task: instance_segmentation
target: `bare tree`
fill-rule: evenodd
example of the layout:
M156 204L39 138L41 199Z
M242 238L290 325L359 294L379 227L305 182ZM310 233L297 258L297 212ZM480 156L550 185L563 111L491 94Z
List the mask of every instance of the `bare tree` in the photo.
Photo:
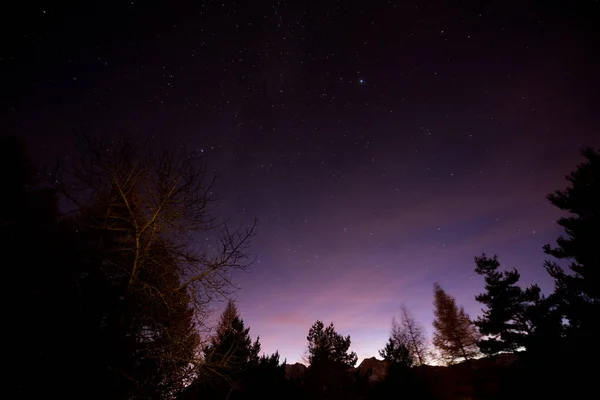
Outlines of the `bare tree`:
M424 365L427 361L427 339L423 327L418 323L405 305L401 305L400 325L405 337L405 343L416 365Z
M393 318L391 327L389 340L385 348L380 351L380 355L385 359L393 360L402 360L402 364L410 366L415 365L424 365L427 360L427 340L423 328L414 318L405 305L402 305L400 319Z
M384 360L403 367L411 367L414 363L414 358L408 347L408 337L405 331L401 327L394 317L392 320L392 326L388 341L383 349L379 350L379 354Z
M236 289L231 280L232 270L246 270L251 263L248 257L249 243L255 229L256 221L232 230L226 218L219 218L217 197L214 192L214 175L210 174L195 155L168 149L155 149L151 140L137 141L123 135L116 139L96 138L80 135L76 139L77 156L58 166L53 182L67 201L67 207L74 213L70 216L81 235L89 237L99 255L102 272L123 289L118 297L137 305L135 318L129 315L131 307L124 309L120 324L124 326L123 318L139 321L135 333L139 343L145 343L153 352L140 352L145 358L154 357L161 368L169 357L177 357L178 365L195 365L199 362L198 340L187 340L188 351L177 355L175 349L182 346L181 337L171 327L176 314L182 316L190 309L195 333L203 333L206 341L209 328L206 323L212 302L229 297ZM177 326L177 331L187 336L191 334L183 326Z
M479 353L477 343L480 337L479 333L462 306L458 307L454 298L446 293L437 282L434 285L434 311L435 319L432 324L435 329L433 336L433 344L438 350L442 358L446 363L450 364L454 363L458 360L470 360Z
M208 172L198 156L193 153L179 152L173 149L155 149L150 139L136 141L124 135L114 140L91 138L80 134L76 143L80 156L64 174L57 176L62 192L75 206L77 212L91 227L111 231L125 231L130 235L119 251L133 253L129 273L129 285L134 284L139 276L139 269L146 261L153 261L148 254L156 242L162 241L167 244L165 249L175 260L181 273L181 281L177 290L189 289L193 297L195 311L204 316L211 301L228 298L236 289L231 280L231 271L236 270L247 270L251 263L249 259L249 245L256 228L256 220L247 226L231 229L226 218L218 216L218 199L214 191L215 175Z

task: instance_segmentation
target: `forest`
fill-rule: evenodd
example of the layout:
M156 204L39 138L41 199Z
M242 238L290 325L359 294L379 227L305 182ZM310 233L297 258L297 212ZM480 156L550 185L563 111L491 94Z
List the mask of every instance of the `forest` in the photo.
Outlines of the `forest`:
M232 298L236 290L231 272L248 268L252 262L251 244L258 222L236 226L220 213L213 189L216 175L193 154L155 146L151 140L136 140L125 135L113 140L80 135L75 138L77 152L50 168L37 166L28 156L24 144L15 137L1 137L3 194L0 198L0 231L5 270L7 361L7 378L12 398L76 398L177 400L290 398L295 399L482 399L583 398L594 392L600 354L600 252L600 149L582 149L582 162L566 175L565 186L547 195L547 201L565 213L557 222L565 233L543 248L548 260L540 267L555 280L554 291L544 294L538 285L522 287L518 270L503 267L500 255L474 254L473 269L486 283L476 298L484 313L473 320L440 281L430 289L434 313L433 338L426 338L424 327L405 304L391 326L388 342L380 344L379 359L367 359L357 366L357 354L351 351L351 337L337 331L334 322L318 320L306 328L307 364L289 364L278 354L262 354L259 332L250 331ZM216 325L210 323L212 306L219 302L228 302ZM197 239L206 233L215 239L211 246L200 246Z

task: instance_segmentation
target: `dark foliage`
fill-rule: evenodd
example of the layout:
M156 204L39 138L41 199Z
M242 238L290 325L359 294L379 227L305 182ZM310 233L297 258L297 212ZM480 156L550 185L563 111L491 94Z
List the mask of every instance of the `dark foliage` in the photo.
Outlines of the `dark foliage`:
M206 370L210 378L214 380L225 380L233 390L243 391L246 383L246 376L248 371L258 366L259 361L260 343L258 337L253 344L249 334L250 328L246 328L233 302L229 301L227 306L220 318L216 336L211 339L211 343L203 349L204 361L202 368Z
M553 317L547 321L549 334L542 338L554 348L556 355L550 364L563 375L571 378L571 385L577 388L579 394L595 390L594 383L598 368L588 368L600 355L600 343L598 339L600 332L598 317L600 313L600 256L598 251L600 219L600 152L592 148L581 151L585 161L565 177L570 185L564 190L559 190L547 196L552 205L570 214L559 219L558 223L564 230L565 235L558 238L555 247L548 245L544 246L544 251L559 261L568 262L568 273L556 261L546 261L545 268L555 281L555 290L550 297L552 304L550 308ZM562 332L557 332L556 323L559 318L565 321Z
M566 211L571 215L559 218L558 223L564 229L566 236L560 236L556 242L556 248L549 245L544 246L544 251L558 260L568 261L571 273L567 273L556 262L548 261L545 266L549 274L555 279L556 287L554 297L563 315L568 320L568 334L586 336L598 332L597 316L600 311L600 263L598 229L600 225L600 153L591 148L582 151L586 161L579 165L576 170L565 176L570 185L567 189L549 194L548 199L552 204L562 210Z
M322 321L317 320L309 330L307 337L308 345L308 359L310 364L308 368L306 380L309 390L318 398L344 398L352 387L352 378L350 371L357 361L357 354L349 351L351 340L349 335L345 337L335 331L333 321L326 328Z
M272 393L283 393L286 387L285 362L280 364L280 354L277 352L270 355L264 355L260 357L257 367L249 371L248 378L248 394L247 398L251 398L255 399L272 397Z
M389 362L394 365L401 365L409 368L413 365L413 360L411 356L407 346L391 337L388 340L388 341L383 349L379 350L379 354L384 360Z
M497 256L490 258L483 254L475 259L476 266L475 272L485 277L485 292L476 296L476 300L487 307L483 311L483 316L477 318L475 324L484 338L477 343L480 349L485 355L492 355L501 352L514 352L527 346L528 342L535 329L536 314L540 311L538 306L542 300L540 289L537 285L533 285L524 290L517 285L521 275L516 269L502 272L498 270L500 266Z
M278 352L271 355L259 355L261 348L259 338L252 342L249 332L250 328L246 328L234 303L229 301L219 320L215 334L208 345L203 348L204 360L200 366L197 379L179 396L180 400L208 398L221 399L248 399L268 397L271 393L283 391L285 387L285 365L280 364L280 357Z
M503 399L559 398L584 398L595 391L595 382L598 370L594 362L600 354L597 337L600 332L597 317L600 313L599 280L600 265L597 251L598 239L597 230L600 225L600 154L592 149L585 149L583 153L585 161L566 177L570 185L567 189L549 194L547 199L555 206L570 214L558 220L559 225L565 229L565 236L558 237L555 248L549 245L544 246L544 251L558 260L545 262L545 268L555 281L555 290L546 298L540 298L535 308L536 312L527 315L535 329L529 333L526 342L527 349L518 361L502 372L500 385L494 398ZM568 262L568 272L559 265L559 261Z
M308 359L311 366L327 365L335 365L341 367L353 367L357 361L357 355L353 352L348 352L350 347L351 341L350 336L344 337L336 332L333 322L329 324L326 328L322 321L316 321L310 329L307 337L308 343L308 349L309 355Z

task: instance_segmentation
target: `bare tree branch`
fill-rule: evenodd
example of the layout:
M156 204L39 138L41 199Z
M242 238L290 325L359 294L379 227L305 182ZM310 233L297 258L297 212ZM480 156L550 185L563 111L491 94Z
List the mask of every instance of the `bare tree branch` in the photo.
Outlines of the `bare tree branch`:
M207 319L211 312L210 306L213 301L230 297L236 289L231 280L231 272L237 270L246 271L252 263L249 257L250 241L255 233L257 223L256 219L248 225L232 229L227 219L219 216L218 204L214 188L215 176L208 173L197 156L171 150L154 151L151 141L136 141L124 135L114 139L77 135L75 144L79 157L58 163L51 177L53 184L74 212L70 215L84 231L92 233L104 259L102 263L116 277L127 276L127 295L142 303L143 313L139 314L140 322L139 339L145 346L145 356L171 368L189 365L193 371L201 360L196 350L182 351L185 346L197 346L202 339L191 339L176 329L184 329L173 323L175 315L183 315L188 308L193 315L194 327L199 334L208 332ZM202 240L203 236L215 239L210 241ZM187 339L189 343L182 343L180 338Z

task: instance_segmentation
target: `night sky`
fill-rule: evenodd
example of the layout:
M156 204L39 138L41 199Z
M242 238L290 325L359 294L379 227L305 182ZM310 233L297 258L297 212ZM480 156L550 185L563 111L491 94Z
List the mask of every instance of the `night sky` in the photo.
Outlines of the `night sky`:
M277 350L290 362L299 361L305 350L307 331L315 320L333 321L341 334L350 334L359 359L375 356L387 339L391 320L403 302L430 332L432 316L432 284L437 280L474 317L481 311L473 296L483 290L483 280L474 273L474 255L498 253L503 265L520 269L523 284L538 282L545 291L553 286L543 268L543 244L553 242L561 231L554 221L560 214L544 199L546 194L567 184L563 177L581 161L579 150L584 145L600 146L598 105L600 101L598 38L592 34L594 21L600 15L598 2L450 1L446 4L427 1L221 1L173 1L31 2L14 11L3 10L0 55L0 125L2 132L25 137L34 158L41 163L66 155L66 143L74 132L154 134L158 140L202 153L208 166L221 172L217 187L223 202L221 211L240 223L259 217L259 229L251 250L257 260L250 273L235 274L240 312L254 338L259 333L265 353Z

